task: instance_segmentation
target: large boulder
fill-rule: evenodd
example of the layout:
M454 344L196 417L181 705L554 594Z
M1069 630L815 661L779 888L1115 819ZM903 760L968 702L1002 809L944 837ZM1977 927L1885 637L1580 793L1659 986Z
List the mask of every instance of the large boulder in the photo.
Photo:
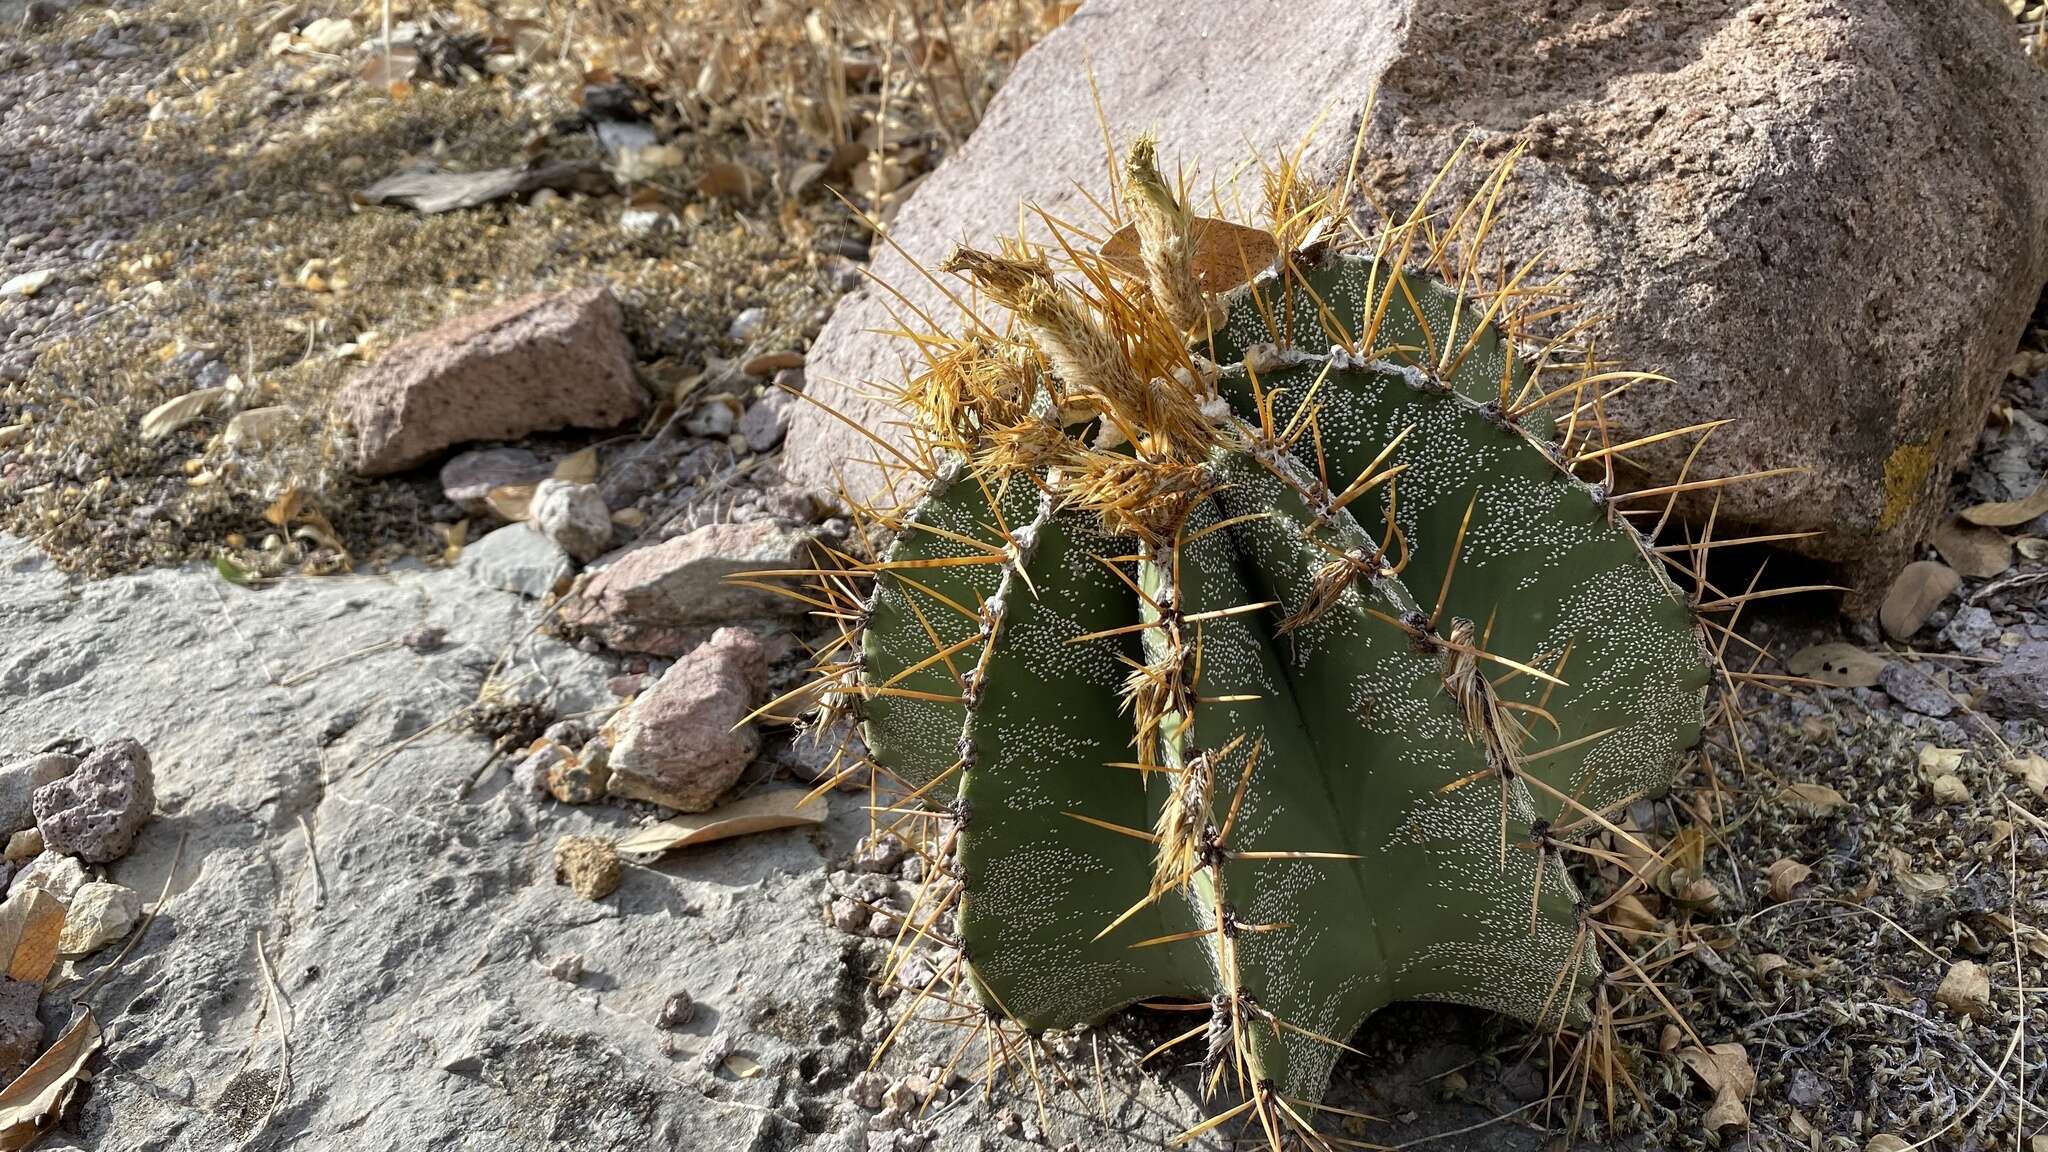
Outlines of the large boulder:
M458 319L396 344L349 381L338 398L339 410L357 431L356 470L371 477L401 472L429 462L454 445L473 441L514 440L533 433L572 427L610 429L643 413L648 399L636 379L619 306L605 287L591 287L556 294L527 296Z
M934 266L953 242L984 242L1016 227L1020 200L1079 223L1098 219L1077 185L1102 195L1105 155L1087 78L1091 71L1117 144L1156 127L1172 164L1194 165L1205 205L1211 176L1246 173L1222 198L1258 210L1260 169L1239 167L1251 148L1269 157L1306 139L1301 165L1313 179L1341 179L1370 92L1379 92L1360 170L1382 202L1409 203L1468 132L1474 161L1448 183L1442 201L1469 194L1511 145L1526 145L1499 238L1510 265L1542 252L1596 318L1601 356L1672 377L1675 385L1635 387L1608 410L1617 438L1729 416L1691 476L1803 465L1807 472L1725 490L1716 532L1827 530L1805 548L1840 567L1867 604L1941 512L1951 470L1968 453L2002 369L2048 273L2048 76L2023 56L2008 25L1984 3L1911 0L1680 0L1648 5L1541 5L1512 0L1307 0L1287 5L1198 3L1163 22L1151 6L1094 0L1023 58L975 133L902 207L874 273L935 317L954 311L896 249ZM911 347L879 335L913 310L870 286L842 302L807 357L808 391L876 435L902 439L887 413L859 390L900 380ZM793 415L787 471L802 483L829 490L841 477L863 499L880 490L877 472L849 462L883 455L861 434L806 404ZM1675 474L1688 444L1678 439L1629 454L1647 469L1621 478L1641 486Z

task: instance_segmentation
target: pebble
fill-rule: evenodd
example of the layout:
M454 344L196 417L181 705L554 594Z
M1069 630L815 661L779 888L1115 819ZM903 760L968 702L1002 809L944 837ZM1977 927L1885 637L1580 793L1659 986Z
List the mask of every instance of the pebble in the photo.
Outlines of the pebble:
M45 850L20 869L14 876L7 891L9 897L30 887L40 888L67 902L91 881L84 867L76 858L53 851Z
M1902 707L1914 712L1933 717L1945 717L1954 712L1957 707L1954 698L1919 667L1902 661L1891 661L1880 670L1879 682L1887 694Z
M535 490L531 506L531 525L578 562L589 563L609 549L613 533L610 513L596 485L550 479L541 482Z
M765 326L768 318L766 309L761 307L750 307L739 312L730 323L728 334L731 339L743 342L750 339Z
M59 953L73 956L89 954L127 935L143 914L143 900L137 892L122 885L104 882L95 882L82 885L71 898L58 943Z
M554 851L556 883L567 884L578 895L589 901L600 900L616 891L622 881L622 872L615 846L611 840L597 836L574 835L558 838Z
M10 837L6 846L4 859L7 863L16 864L32 859L44 850L40 829L30 827L14 833Z
M768 451L779 445L785 437L790 410L797 399L778 389L767 393L749 407L738 423L738 432L744 438L749 449L758 452Z
M55 270L46 268L14 275L0 285L0 298L30 298L36 296L55 276Z
M888 1079L880 1073L867 1069L856 1076L846 1090L845 1095L850 1102L867 1111L878 1111L884 1106L885 1096L890 1086Z
M140 830L154 814L153 768L145 749L134 739L121 738L96 747L69 775L37 788L33 805L37 825L49 850L78 856L89 863L108 863L127 854Z
M1941 639L1959 653L1965 655L1979 655L1988 646L1996 645L2002 630L1988 609L1977 606L1967 606L1958 610L1942 631Z
M664 1002L658 1019L662 1028L674 1030L687 1026L695 1016L697 1005L688 992L679 990L670 995Z

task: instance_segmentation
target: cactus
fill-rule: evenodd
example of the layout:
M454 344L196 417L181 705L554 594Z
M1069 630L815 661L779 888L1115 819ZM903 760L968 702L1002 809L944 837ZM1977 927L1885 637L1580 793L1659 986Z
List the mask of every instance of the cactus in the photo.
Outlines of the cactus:
M1022 243L956 254L945 266L1013 322L926 345L927 368L903 389L922 429L917 498L871 519L894 538L881 559L820 572L820 595L848 629L822 660L830 710L855 712L876 775L947 822L957 890L925 911L929 933L958 945L958 988L1027 1032L1085 1024L1138 1001L1207 1003L1211 1016L1175 1041L1199 1045L1205 1088L1235 1083L1243 1102L1208 1123L1251 1110L1270 1136L1308 1125L1342 1044L1372 1011L1397 999L1464 1002L1551 1027L1584 1024L1601 963L1565 853L1586 829L1627 837L1606 814L1668 788L1684 751L1699 741L1714 658L1693 605L1623 507L1642 493L1614 496L1603 398L1641 378L1533 344L1522 331L1524 273L1481 292L1475 270L1507 164L1445 229L1418 209L1365 250L1332 241L1351 217L1345 189L1310 196L1284 165L1267 183L1271 224L1250 244L1243 228L1195 218L1141 140L1121 175L1128 226L1097 254L1061 238L1064 268Z

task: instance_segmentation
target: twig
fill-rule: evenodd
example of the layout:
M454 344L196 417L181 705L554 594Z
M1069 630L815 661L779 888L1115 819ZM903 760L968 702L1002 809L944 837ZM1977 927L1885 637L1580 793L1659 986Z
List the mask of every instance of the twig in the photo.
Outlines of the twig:
M326 671L362 657L383 652L401 646L402 640L387 640L348 652L274 682L281 687L294 687L309 681Z
M325 902L324 880L310 826L302 813L296 819L304 837L308 858L315 885L315 912L324 909Z
M122 964L135 945L148 931L154 920L168 903L171 889L189 835L189 830L181 834L157 900L146 913L118 954L72 997L73 1003L82 1003L85 997L110 977Z
M256 935L256 954L266 982L266 1002L276 1004L276 1009L272 1016L280 1052L279 1085L268 1112L273 1115L289 1102L292 1084L289 1036L292 1027L289 1002L286 998L267 955L264 937L260 931Z

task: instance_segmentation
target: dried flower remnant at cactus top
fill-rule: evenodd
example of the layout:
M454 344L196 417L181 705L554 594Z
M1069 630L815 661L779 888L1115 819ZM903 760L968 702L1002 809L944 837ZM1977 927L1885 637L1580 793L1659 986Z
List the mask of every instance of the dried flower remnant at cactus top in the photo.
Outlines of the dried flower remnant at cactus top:
M1336 1056L1365 1016L1395 999L1477 1004L1578 1036L1576 1075L1617 1079L1614 1017L1627 980L1599 978L1609 959L1642 973L1598 917L1641 878L1591 906L1564 864L1594 832L1633 842L1613 813L1668 788L1685 752L1701 744L1711 686L1724 717L1738 680L1718 660L1745 596L1722 596L1704 577L1705 543L1674 551L1649 544L1678 494L1726 482L1688 480L1616 496L1614 461L1650 439L1711 436L1714 424L1613 444L1603 405L1647 375L1608 368L1560 324L1559 290L1481 255L1508 183L1512 155L1463 203L1373 221L1342 186L1314 191L1284 162L1266 169L1263 228L1198 217L1142 139L1113 177L1107 242L1050 219L1054 243L959 251L940 269L1011 318L999 332L962 299L963 335L918 335L925 369L899 390L919 429L912 451L878 444L880 466L917 483L913 503L858 511L881 560L829 553L806 596L842 630L819 658L826 721L857 718L869 757L840 767L871 773L892 814L937 865L905 922L904 938L945 941L958 959L907 1001L978 1020L992 1080L1013 1062L1035 1076L1041 1030L1082 1025L1135 1002L1210 1013L1166 1047L1200 1047L1205 1092L1228 1084L1238 1100L1186 1135L1242 1117L1277 1147L1290 1129L1308 1135Z

